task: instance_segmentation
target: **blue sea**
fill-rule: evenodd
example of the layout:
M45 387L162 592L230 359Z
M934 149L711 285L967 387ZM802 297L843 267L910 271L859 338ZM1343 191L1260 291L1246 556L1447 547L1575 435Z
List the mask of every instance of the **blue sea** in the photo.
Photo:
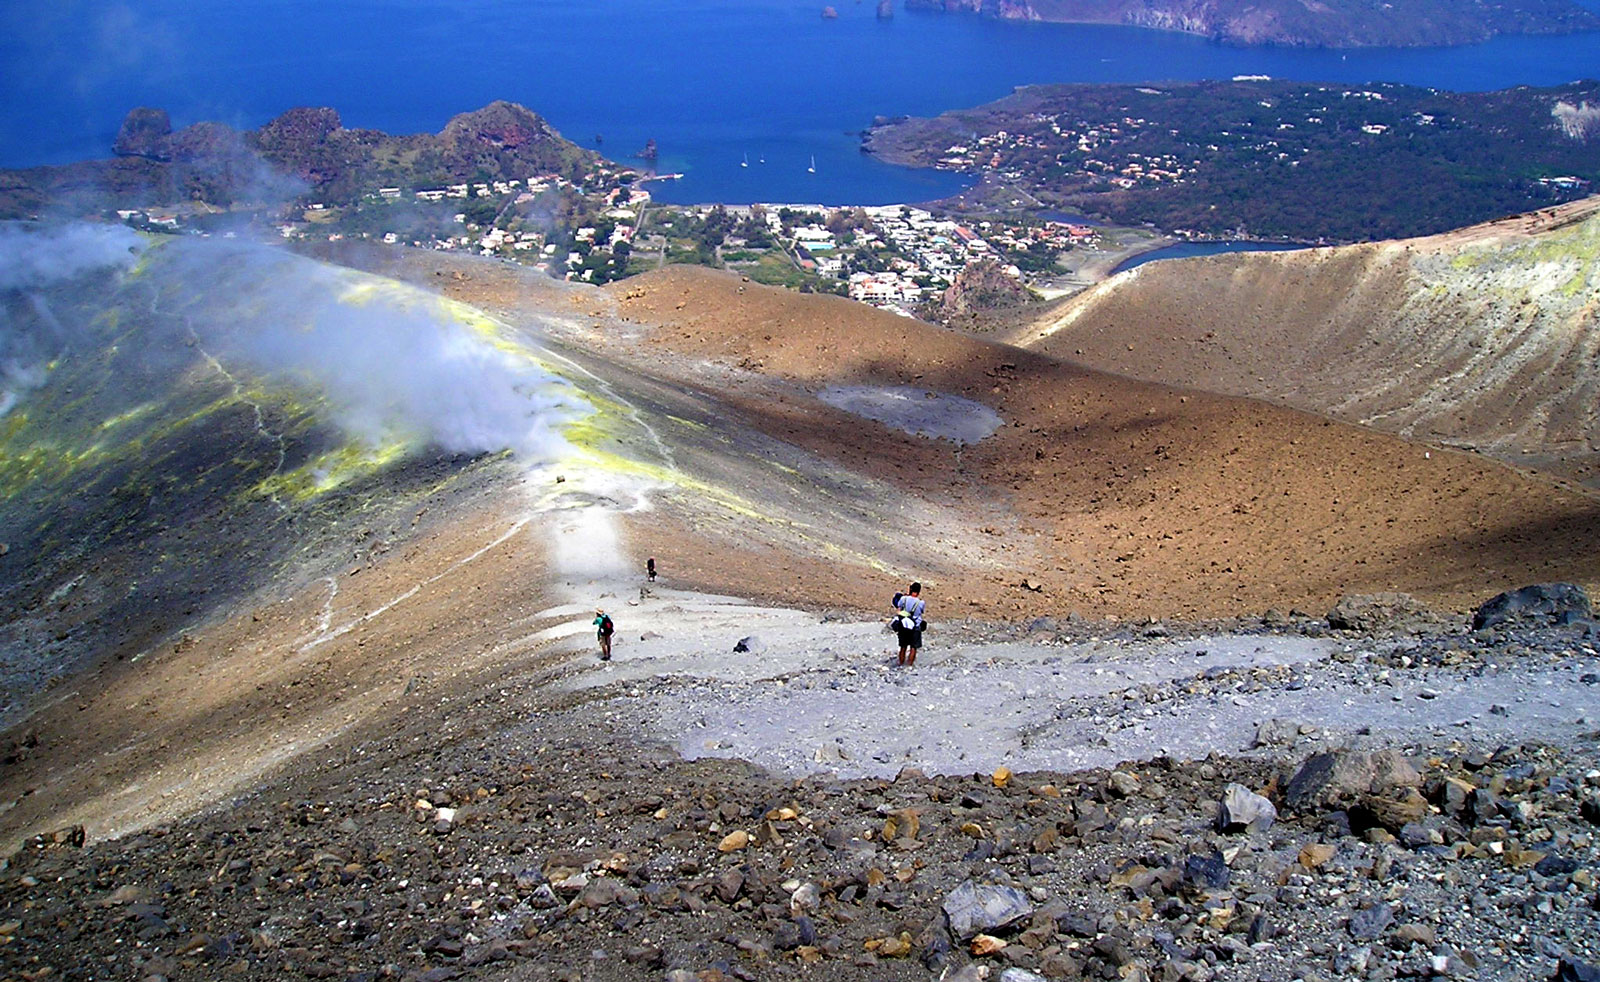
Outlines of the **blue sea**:
M1150 262L1239 252L1286 251L1302 248L1301 246L1247 241L1229 240L1210 242L1182 242L1139 254L1120 263L1111 271L1114 275Z
M166 108L178 126L209 119L252 128L297 105L333 106L347 125L404 132L437 131L452 115L506 98L543 114L571 140L623 160L654 138L660 149L659 169L685 177L652 186L658 197L673 202L756 201L878 204L941 198L962 186L957 176L889 167L859 152L859 134L878 115L928 115L987 102L1028 83L1186 80L1250 74L1334 82L1391 81L1460 90L1555 84L1600 75L1600 33L1550 38L1511 38L1451 49L1337 51L1226 47L1188 36L1123 28L1002 22L967 16L905 12L880 21L870 0L834 0L838 19L823 19L821 2L789 0L33 0L8 0L0 12L0 168L105 157L125 112L140 104Z

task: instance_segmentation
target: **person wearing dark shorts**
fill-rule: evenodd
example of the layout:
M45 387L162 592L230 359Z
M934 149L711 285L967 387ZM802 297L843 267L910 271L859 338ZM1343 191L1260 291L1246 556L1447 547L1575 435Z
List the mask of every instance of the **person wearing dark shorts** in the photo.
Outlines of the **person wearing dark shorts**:
M926 603L920 598L921 582L912 582L906 594L895 594L892 602L896 612L895 627L899 646L897 666L913 666L922 643Z
M601 660L609 661L611 657L611 641L614 630L614 623L607 613L602 609L597 609L593 624L596 628Z

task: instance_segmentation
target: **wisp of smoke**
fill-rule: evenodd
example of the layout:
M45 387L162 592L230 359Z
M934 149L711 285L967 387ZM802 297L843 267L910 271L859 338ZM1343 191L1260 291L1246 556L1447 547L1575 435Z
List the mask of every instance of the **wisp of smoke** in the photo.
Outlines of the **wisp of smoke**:
M56 356L69 339L42 292L87 274L131 268L146 245L145 239L125 227L83 224L48 226L0 222L0 300L8 294L18 294L22 302L16 309L9 303L0 303L0 416L6 415L27 393L41 384L45 376L44 365Z
M164 247L163 271L194 296L185 305L187 326L206 353L225 364L239 364L267 377L313 387L326 395L340 424L352 435L370 442L405 440L459 452L511 450L530 464L558 458L567 446L559 427L590 411L574 387L538 364L532 349L510 338L503 327L464 307L400 284L299 258L273 248L230 241L184 239Z
M145 239L127 227L81 223L63 225L39 226L27 223L0 222L0 290L33 290L51 286L80 275L108 268L126 269L132 266L145 246Z

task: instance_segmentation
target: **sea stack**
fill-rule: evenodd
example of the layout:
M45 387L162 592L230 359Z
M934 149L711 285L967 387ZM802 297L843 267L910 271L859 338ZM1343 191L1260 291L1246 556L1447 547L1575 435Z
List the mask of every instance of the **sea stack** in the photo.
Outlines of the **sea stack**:
M893 0L880 0L877 6L877 17L880 19L889 19L893 17Z
M838 13L836 9L832 6L825 6L822 10L822 15L823 19L837 19Z
M165 110L147 107L138 107L129 112L122 123L113 146L114 153L119 156L137 156L165 162L172 158L167 141L173 132L169 115Z

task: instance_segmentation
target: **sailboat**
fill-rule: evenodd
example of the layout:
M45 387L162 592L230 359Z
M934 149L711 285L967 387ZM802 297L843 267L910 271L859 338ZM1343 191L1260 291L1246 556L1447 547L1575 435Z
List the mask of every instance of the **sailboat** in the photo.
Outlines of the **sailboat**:
M814 155L812 155L810 161L810 165L808 168L808 173L816 173L815 160Z
M746 168L749 166L748 158L748 154L746 153L741 163L741 167Z

